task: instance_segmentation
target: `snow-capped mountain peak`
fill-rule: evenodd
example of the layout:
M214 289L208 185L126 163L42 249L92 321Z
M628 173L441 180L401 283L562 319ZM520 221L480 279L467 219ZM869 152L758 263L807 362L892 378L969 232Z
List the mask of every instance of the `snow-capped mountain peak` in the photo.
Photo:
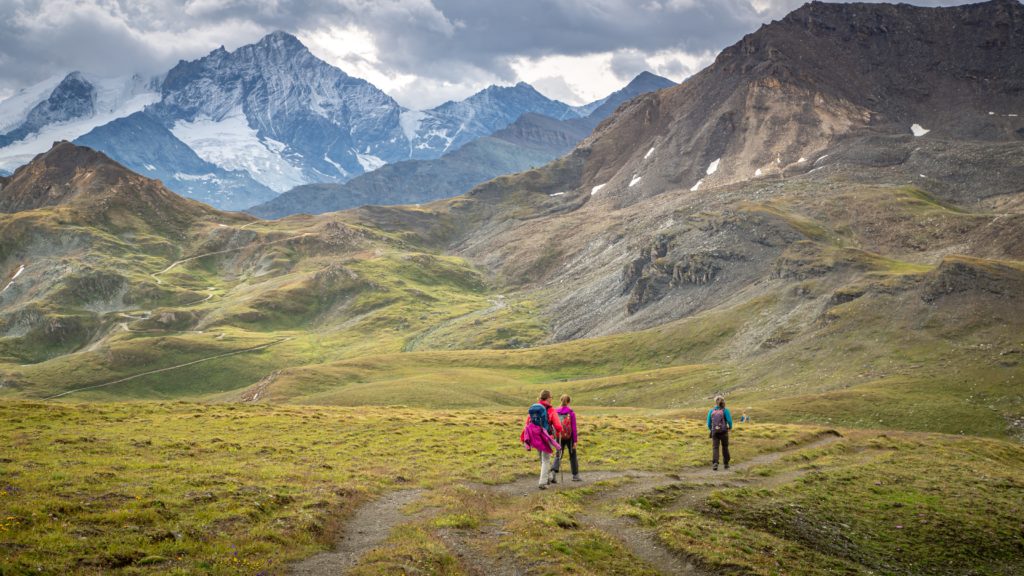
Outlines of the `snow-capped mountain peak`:
M409 110L365 80L353 77L312 54L296 36L277 30L254 42L231 51L222 46L195 60L178 62L157 84L137 77L98 80L76 72L22 92L0 104L0 168L10 171L47 149L52 140L67 139L96 148L135 171L160 179L177 192L224 207L237 208L298 185L313 182L342 182L401 159L434 159L512 124L524 114L534 113L557 119L576 119L583 115L579 110L544 96L524 81L508 86L492 85L461 101L450 101L430 110Z
M0 103L0 168L11 170L29 161L34 156L47 150L54 141L74 139L96 127L133 113L158 100L159 96L155 90L157 82L137 75L108 78L100 78L74 71L61 78L51 78Z
M223 47L198 60L178 63L168 74L162 90L162 101L148 110L205 159L226 167L244 167L259 181L278 191L309 181L340 181L364 171L365 166L407 158L408 150L399 120L402 109L394 100L364 80L358 79L315 57L295 36L279 31L229 53ZM217 134L227 140L218 145Z

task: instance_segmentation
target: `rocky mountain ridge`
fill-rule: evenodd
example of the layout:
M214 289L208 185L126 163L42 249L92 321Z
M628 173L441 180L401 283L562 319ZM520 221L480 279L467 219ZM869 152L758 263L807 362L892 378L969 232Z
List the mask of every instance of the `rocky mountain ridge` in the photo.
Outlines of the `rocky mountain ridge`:
M462 194L475 185L498 176L540 166L570 150L621 104L641 94L673 86L670 80L646 72L639 75L623 88L601 100L587 117L562 120L529 112L522 115L514 122L488 136L476 139L435 160L398 162L340 184L315 184L298 187L247 211L260 217L274 218L299 213L320 213L351 208L366 204L402 204L421 203ZM517 85L516 90L535 95L532 88ZM565 115L564 109L556 108L556 112ZM498 126L504 121L491 121Z
M46 149L55 140L72 140L104 151L133 170L160 179L177 192L225 208L238 209L270 199L272 194L309 182L342 182L391 162L409 159L433 159L508 125L524 113L538 113L560 118L580 118L582 110L548 99L525 83L507 87L492 86L459 102L448 102L428 111L407 110L372 85L318 59L294 36L279 31L229 53L222 47L193 62L181 61L162 78L144 83L141 79L91 80L73 72L60 81L50 80L0 104L0 125L7 128L0 136L0 169L12 170ZM166 133L133 113L143 112L164 127ZM126 86L115 99L118 83ZM138 139L140 131L153 139Z
M456 203L437 205L439 229L422 228L423 238L446 238L445 245L517 288L548 290L556 339L577 338L647 327L722 306L761 283L787 277L770 263L791 258L818 262L836 257L831 248L816 245L825 240L856 246L865 242L870 225L857 233L836 222L813 192L819 186L860 206L857 188L892 187L894 196L921 193L931 201L981 214L995 206L1007 216L997 222L1003 238L993 247L991 235L980 235L969 241L948 230L935 232L944 242L901 239L896 246L876 243L876 250L887 257L930 265L959 249L974 257L1016 260L1017 210L1023 190L1018 180L1024 121L1009 111L1024 107L1021 74L1005 74L1023 66L1024 7L1015 2L996 1L970 6L928 9L902 5L811 3L725 49L713 65L678 86L633 99L571 153L546 167L482 184ZM370 220L388 228L402 221L402 215L377 209L364 212ZM854 72L835 64L839 54L868 62ZM923 99L923 86L943 86ZM474 225L451 226L451 219L473 221Z
M1024 117L1017 110L1023 107L1024 6L1014 1L997 1L940 9L881 4L827 4L814 1L723 50L714 63L678 87L637 100L590 141L580 184L585 192L605 184L605 194L619 195L623 200L677 188L699 188L815 168L827 160L828 149L848 135L862 131L913 136L997 140L1024 140Z

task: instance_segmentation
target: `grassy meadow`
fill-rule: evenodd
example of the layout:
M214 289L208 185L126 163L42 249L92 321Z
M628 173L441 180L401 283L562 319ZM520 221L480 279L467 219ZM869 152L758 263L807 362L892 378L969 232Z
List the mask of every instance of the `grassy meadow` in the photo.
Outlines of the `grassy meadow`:
M537 458L517 445L522 412L495 410L434 410L397 407L334 408L305 406L169 403L39 403L15 401L0 405L0 478L0 574L279 574L292 562L329 547L355 507L388 491L415 487L426 491L419 505L427 514L395 528L385 548L361 558L356 574L404 574L411 565L428 574L469 574L461 554L478 554L477 561L510 561L545 574L535 563L537 549L544 548L551 566L572 565L578 574L652 574L654 569L629 554L611 533L583 525L584 514L593 514L603 491L628 483L624 479L585 483L561 492L489 495L488 488L525 477L532 488ZM637 498L599 505L656 528L660 542L724 573L791 574L861 573L956 574L970 568L984 574L1009 574L1021 568L1024 448L1004 441L926 434L842 431L844 437L825 447L799 450L825 433L825 428L760 423L738 428L733 435L733 464L785 450L779 461L736 472L750 487L716 489L708 478L688 480L688 473L707 470L708 440L701 420L656 418L628 410L589 410L580 410L582 474L626 470L677 475L678 482Z
M499 483L536 472L536 456L517 444L523 418L519 411L435 411L406 408L346 408L187 403L53 404L6 402L0 408L0 434L7 440L0 449L0 518L4 518L0 534L0 574L77 573L228 574L279 573L287 563L330 545L347 513L360 503L389 490L412 486L441 490L455 482ZM588 470L617 468L670 471L703 463L707 454L701 422L656 420L631 414L594 416L581 421L582 451ZM815 436L817 429L768 424L746 435L736 457L779 448Z

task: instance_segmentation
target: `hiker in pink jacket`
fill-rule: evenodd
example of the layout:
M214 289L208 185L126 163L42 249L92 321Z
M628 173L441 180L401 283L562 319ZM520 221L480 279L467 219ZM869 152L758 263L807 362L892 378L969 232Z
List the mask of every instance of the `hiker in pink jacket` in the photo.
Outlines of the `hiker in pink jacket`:
M529 414L520 437L520 441L527 450L536 449L540 455L541 467L539 482L539 488L544 490L549 481L549 470L551 459L551 455L559 446L557 441L547 430L552 427L547 415L551 404L543 402L549 398L551 393L545 390L541 393L540 401L530 407Z
M521 441L528 450L533 449L550 454L558 447L557 440L550 435L547 431L532 422L528 421L521 434Z
M580 481L577 453L578 432L575 412L568 406L572 399L566 394L560 397L561 406L555 411L561 423L562 432L557 437L560 444L552 469L552 476L558 473L564 453L568 450L573 481Z

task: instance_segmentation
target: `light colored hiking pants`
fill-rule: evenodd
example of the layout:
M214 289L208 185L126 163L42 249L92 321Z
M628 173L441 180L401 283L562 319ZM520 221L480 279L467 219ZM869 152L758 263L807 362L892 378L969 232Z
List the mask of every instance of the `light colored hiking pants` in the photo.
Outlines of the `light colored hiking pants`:
M551 454L543 451L539 451L540 455L541 467L539 479L539 485L544 486L548 483L548 479L551 462Z

